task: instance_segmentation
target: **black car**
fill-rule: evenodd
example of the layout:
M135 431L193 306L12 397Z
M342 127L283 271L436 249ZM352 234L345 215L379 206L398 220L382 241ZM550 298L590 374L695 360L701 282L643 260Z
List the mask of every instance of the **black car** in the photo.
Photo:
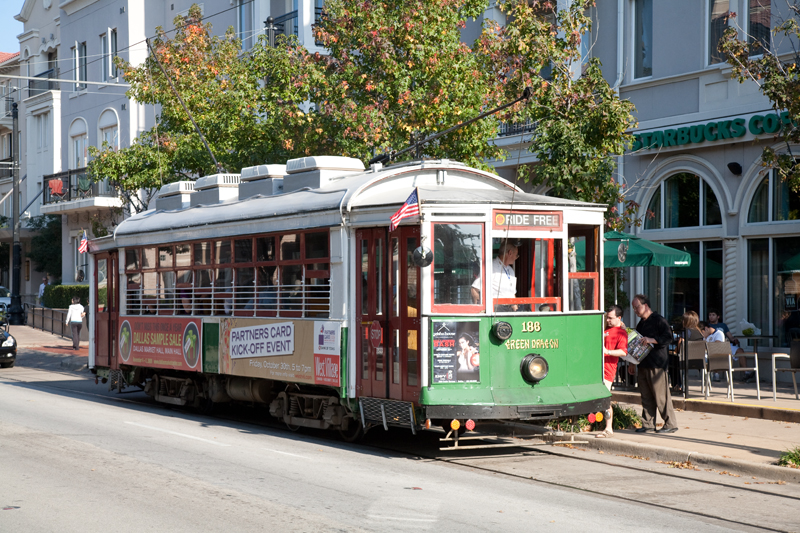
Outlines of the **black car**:
M7 331L0 330L0 368L9 368L14 366L16 360L17 344L13 336Z

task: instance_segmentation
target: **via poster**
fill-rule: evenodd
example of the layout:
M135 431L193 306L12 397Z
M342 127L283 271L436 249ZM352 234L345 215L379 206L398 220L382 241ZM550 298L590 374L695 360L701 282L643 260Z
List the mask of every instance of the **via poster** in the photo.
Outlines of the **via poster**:
M162 316L127 316L121 318L117 339L118 343L117 349L121 362L129 365L190 371L201 371L201 335L202 329L200 319L192 318L177 318Z
M479 343L480 335L480 321L476 320L461 321L451 320L434 320L432 329L433 363L433 383L480 382L480 348Z
M220 320L220 346L219 357L221 374L268 379L288 382L323 385L340 386L341 344L341 323L321 321L227 317Z
M315 340L314 347L314 374L315 384L339 387L340 383L341 339L341 323L332 321L314 321Z

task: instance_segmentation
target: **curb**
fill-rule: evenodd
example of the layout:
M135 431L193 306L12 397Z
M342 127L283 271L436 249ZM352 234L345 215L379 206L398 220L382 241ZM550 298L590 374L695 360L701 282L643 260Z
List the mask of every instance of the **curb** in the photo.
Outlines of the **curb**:
M800 483L800 470L791 468L731 459L719 456L664 447L623 441L611 439L594 439L592 433L586 446L593 449L622 453L626 455L635 455L657 460L682 463L689 462L698 467L729 472L780 481Z
M654 445L637 443L615 439L596 439L594 433L573 434L576 438L587 441L586 448L622 454L628 456L636 456L658 461L684 463L691 462L694 466L743 475L747 475L777 481L800 483L800 469L796 469L774 465L731 459L719 456ZM505 422L505 426L536 434L542 434L550 432L546 427L514 422Z
M731 416L755 418L784 422L800 423L800 409L785 409L754 405L740 404L694 399L673 398L673 408L686 411L710 413ZM641 397L637 392L613 391L611 399L613 401L631 404L641 405Z

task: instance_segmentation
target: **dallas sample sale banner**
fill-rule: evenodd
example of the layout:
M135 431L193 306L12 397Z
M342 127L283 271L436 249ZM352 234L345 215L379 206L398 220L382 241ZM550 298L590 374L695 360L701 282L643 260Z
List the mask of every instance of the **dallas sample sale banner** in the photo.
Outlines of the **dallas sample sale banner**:
M169 368L177 370L198 371L202 370L201 359L201 320L193 318L174 318L162 316L148 317L129 316L121 318L118 333L118 352L121 361L125 364L158 368Z

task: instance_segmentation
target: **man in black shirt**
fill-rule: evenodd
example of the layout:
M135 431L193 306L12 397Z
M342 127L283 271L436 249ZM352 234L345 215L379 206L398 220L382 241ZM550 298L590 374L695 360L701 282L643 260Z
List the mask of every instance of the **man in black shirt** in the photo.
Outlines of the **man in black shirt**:
M672 338L672 332L666 320L660 315L652 311L650 307L650 302L647 296L639 294L634 297L632 304L635 313L641 319L636 328L645 341L653 346L652 351L638 364L639 374L638 384L643 408L642 417L642 427L635 431L640 432L655 432L656 410L660 413L665 424L659 433L672 433L678 430L677 423L670 393L667 374L668 360L668 345Z

